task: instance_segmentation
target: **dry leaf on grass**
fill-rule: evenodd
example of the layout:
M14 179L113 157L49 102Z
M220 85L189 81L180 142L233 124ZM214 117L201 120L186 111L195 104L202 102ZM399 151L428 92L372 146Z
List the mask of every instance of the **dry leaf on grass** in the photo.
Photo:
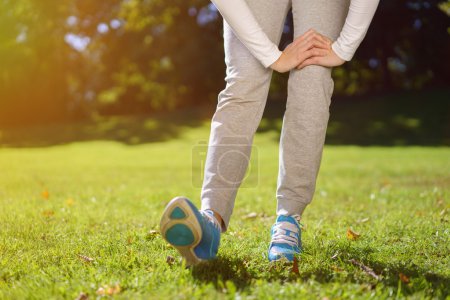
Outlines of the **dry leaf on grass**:
M350 226L347 230L347 239L352 240L357 240L361 235L353 230Z
M410 281L409 277L402 273L399 273L399 277L402 282L405 283L409 283Z
M106 291L105 288L101 287L96 291L96 294L102 296L106 295Z
M134 237L132 236L128 236L127 239L127 244L132 244L134 241Z
M292 273L299 274L298 259L296 258L294 258L292 270Z
M77 256L85 262L90 263L94 261L96 259L83 255L80 254Z
M365 272L369 275L378 280L380 279L379 275L378 275L369 267L358 261L354 259L350 259L349 262L356 266L358 266Z
M332 259L336 259L339 255L340 254L338 250L331 258Z
M88 300L88 298L89 298L87 294L83 292L81 292L75 300Z
M50 195L47 189L44 189L41 193L42 198L46 200L48 200Z
M56 213L52 210L44 210L43 212L42 210L42 215L45 217L51 217Z
M148 235L152 236L159 235L159 231L155 230L150 230L148 233Z
M251 212L246 215L241 218L243 219L253 219L259 216L258 215L256 212Z
M343 269L335 265L332 265L331 267L333 271L339 273L344 271Z
M364 223L369 221L371 219L369 218L365 218L357 220L357 223Z
M390 181L387 179L385 179L381 181L380 184L382 188L390 187L392 185Z
M173 265L175 262L176 261L174 257L169 255L166 257L166 263L170 265Z
M120 293L121 289L119 284L114 284L116 285L112 286L105 285L99 288L96 292L96 294L100 296L104 296L108 295L111 296Z
M155 238L160 234L159 231L155 230L150 230L146 235L146 239L151 240Z

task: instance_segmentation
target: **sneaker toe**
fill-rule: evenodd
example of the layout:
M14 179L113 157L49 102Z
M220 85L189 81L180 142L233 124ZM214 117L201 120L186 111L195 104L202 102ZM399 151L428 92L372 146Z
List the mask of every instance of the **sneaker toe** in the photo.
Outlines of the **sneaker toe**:
M283 258L288 260L289 261L293 261L294 259L295 254L301 253L295 249L276 246L272 246L269 251L269 256L268 254L269 261L275 261L282 260Z

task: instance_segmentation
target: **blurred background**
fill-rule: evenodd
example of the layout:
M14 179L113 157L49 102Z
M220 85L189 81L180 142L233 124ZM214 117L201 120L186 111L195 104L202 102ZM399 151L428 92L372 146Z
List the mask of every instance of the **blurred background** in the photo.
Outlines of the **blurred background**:
M137 144L174 138L184 126L202 126L211 118L217 99L217 95L224 86L225 71L222 32L222 18L211 2L204 0L114 0L104 1L82 0L0 0L0 146L45 146L76 141L100 139L120 141L127 144ZM380 4L368 33L352 61L334 70L335 88L327 137L328 144L385 145L450 145L450 1L418 1L384 0ZM286 99L287 74L274 73L267 109L259 131L279 130ZM289 14L280 46L285 47L292 39L292 19Z

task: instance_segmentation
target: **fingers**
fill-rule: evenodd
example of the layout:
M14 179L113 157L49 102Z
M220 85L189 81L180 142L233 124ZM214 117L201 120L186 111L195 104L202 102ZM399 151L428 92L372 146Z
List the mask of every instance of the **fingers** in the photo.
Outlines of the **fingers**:
M329 49L329 45L319 36L315 34L311 36L301 44L299 44L299 47L301 47L305 50L307 50L312 47L317 47L325 49Z
M310 29L303 34L294 39L293 43L292 44L296 46L297 45L309 40L310 39L314 37L315 37L319 38L318 34L314 29Z
M301 64L305 62L307 60L317 62L315 61L321 57L324 57L328 55L330 53L326 50L325 50L317 48L312 48L300 54L297 60L299 64Z
M313 39L298 47L298 49L296 49L299 56L301 56L304 54L308 54L308 50L309 51L313 49L319 49L327 52L326 53L325 55L327 55L330 50L329 46L324 44L323 42L316 39Z
M327 37L322 34L318 33L317 34L318 38L328 45L331 45L332 41Z
M287 48L286 46L285 50L295 52L299 55L311 49L312 48L318 48L330 51L330 46L317 36L310 36L310 38L301 42L297 42L297 44L291 43Z
M318 64L319 64L319 61L313 57L314 58L311 58L304 60L301 64L296 67L296 69L301 69L309 65Z
M332 41L327 37L321 34L314 29L310 28L312 29L307 30L305 33L298 37L294 39L293 43L292 41L292 46L297 46L302 43L310 41L311 39L315 39L320 42L323 43L323 48L330 47L332 43Z
M309 40L305 43L305 47L306 49L310 49L312 47L316 47L324 49L329 49L329 45L320 38L319 36L315 35L314 37Z
M308 58L314 56L326 56L330 53L328 51L323 49L317 48L313 48L307 51L306 52L306 57Z
M316 48L312 48L304 53L304 57L300 58L301 63L295 68L300 69L301 69L306 66L311 65L324 65L326 58L326 57L329 53L329 51L322 49Z

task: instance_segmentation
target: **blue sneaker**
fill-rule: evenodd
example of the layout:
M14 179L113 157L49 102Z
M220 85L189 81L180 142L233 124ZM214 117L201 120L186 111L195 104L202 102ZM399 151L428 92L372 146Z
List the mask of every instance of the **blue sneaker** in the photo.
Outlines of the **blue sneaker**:
M301 251L301 230L299 222L300 217L298 215L292 216L285 216L281 215L277 217L276 223L272 226L271 233L272 236L271 241L269 248L268 255L269 261L277 261L285 259L288 261L294 261L295 254L299 254Z
M191 201L183 197L177 197L169 202L164 211L161 219L160 226L161 233L165 240L176 248L186 260L186 265L189 266L197 264L202 261L213 259L217 256L220 240L221 227L217 219L213 216L213 212L208 210L204 211L199 211Z

